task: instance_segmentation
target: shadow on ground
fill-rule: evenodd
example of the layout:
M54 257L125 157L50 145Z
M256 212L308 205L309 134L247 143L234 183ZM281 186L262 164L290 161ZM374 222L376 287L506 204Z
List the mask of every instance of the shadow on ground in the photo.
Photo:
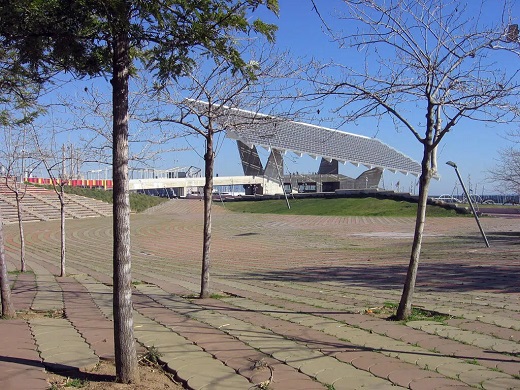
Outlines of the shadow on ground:
M436 291L452 291L456 292L477 291L490 291L506 293L520 293L520 266L513 266L507 263L503 266L491 265L475 265L451 264L447 262L432 264L423 264L419 266L417 281L417 286L426 289ZM377 289L391 289L402 288L408 267L400 265L378 265L368 264L365 266L325 267L305 267L244 274L239 275L241 279L300 282L343 282L347 285Z
M496 245L509 245L516 246L520 245L520 232L508 231L500 231L498 232L484 232L491 246ZM461 240L465 242L474 243L484 243L483 238L481 234L477 232L475 235L454 236L451 237Z

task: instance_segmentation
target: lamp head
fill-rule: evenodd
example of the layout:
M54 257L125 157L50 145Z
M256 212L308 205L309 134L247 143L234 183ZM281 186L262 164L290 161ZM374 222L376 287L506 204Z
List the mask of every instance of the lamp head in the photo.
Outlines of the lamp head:
M447 161L446 164L456 169L457 167L457 165L452 161Z

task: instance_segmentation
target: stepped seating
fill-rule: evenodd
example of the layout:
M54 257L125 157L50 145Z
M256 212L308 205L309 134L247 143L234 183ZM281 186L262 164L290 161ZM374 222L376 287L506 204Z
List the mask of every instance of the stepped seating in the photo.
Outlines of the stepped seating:
M58 196L53 190L27 185L26 191L21 203L23 212L23 221L39 221L60 219L60 204ZM112 205L101 201L72 194L65 194L65 216L67 219L72 218L83 218L104 216L108 216L112 215ZM6 184L5 176L0 179L0 211L4 223L12 223L17 222L16 195ZM23 190L24 186L19 187Z

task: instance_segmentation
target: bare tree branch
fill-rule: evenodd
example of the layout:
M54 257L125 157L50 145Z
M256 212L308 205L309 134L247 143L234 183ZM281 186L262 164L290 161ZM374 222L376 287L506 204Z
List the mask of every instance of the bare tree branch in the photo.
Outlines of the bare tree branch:
M347 24L350 34L336 33L335 38L340 48L349 49L353 59L348 63L316 64L306 75L306 79L315 89L305 97L315 101L332 101L336 106L334 112L341 116L344 123L353 122L361 118L376 118L390 117L397 126L407 128L422 145L422 172L419 182L419 204L408 272L397 314L397 319L405 319L410 313L421 248L430 179L437 174L437 147L446 134L454 129L460 121L468 119L485 122L508 123L519 119L518 100L520 96L519 66L507 66L519 63L520 54L517 30L509 13L508 0L501 1L503 11L497 20L489 23L490 17L485 11L483 3L472 4L471 8L456 0L343 0L344 16L338 20ZM515 154L510 151L505 155L511 159ZM513 162L507 159L506 166L514 166ZM505 171L503 166L495 175Z

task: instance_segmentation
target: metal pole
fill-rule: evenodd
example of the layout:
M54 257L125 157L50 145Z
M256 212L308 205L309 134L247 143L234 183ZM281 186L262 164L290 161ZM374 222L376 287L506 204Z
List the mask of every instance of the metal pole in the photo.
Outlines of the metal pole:
M471 199L467 191L460 175L458 169L456 165L454 166L452 165L454 168L458 178L461 184L463 191L465 195L468 200L470 207L479 228L479 229L487 247L489 248L490 246L488 242L487 238L480 223L479 218L475 210Z

